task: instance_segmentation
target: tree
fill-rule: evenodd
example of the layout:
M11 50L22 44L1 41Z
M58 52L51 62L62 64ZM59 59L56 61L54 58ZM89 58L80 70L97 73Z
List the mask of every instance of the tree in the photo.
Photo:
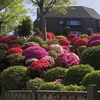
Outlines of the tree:
M23 0L0 0L0 32L9 32L13 30L18 24L20 21L24 19L27 14L27 11L24 5L24 4Z
M15 28L15 34L19 35L20 36L27 36L32 34L33 30L33 24L32 19L28 16L27 15L26 19L24 19L20 25L19 24L16 30Z
M66 13L66 7L67 9L68 5L75 4L74 0L30 0L32 3L39 7L40 11L40 16L41 14L40 18L41 22L41 29L43 36L42 36L45 41L47 37L46 36L46 26L45 15L48 11L52 11L52 10L61 12L62 13Z
M68 36L69 33L71 29L70 26L67 26L64 28L63 35Z

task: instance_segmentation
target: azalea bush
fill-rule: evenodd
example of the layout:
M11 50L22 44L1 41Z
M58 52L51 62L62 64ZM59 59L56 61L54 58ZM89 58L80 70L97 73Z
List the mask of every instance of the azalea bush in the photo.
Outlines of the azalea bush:
M72 85L67 85L66 88L67 91L85 91L87 89L83 86L74 85L70 84Z
M6 57L8 61L10 64L10 65L14 66L15 65L23 65L24 61L24 59L25 57L21 55L23 54L14 53L15 54L11 54Z
M44 58L42 57L48 56L48 52L43 48L39 46L33 46L26 48L23 52L23 57L24 55L26 60L29 59L34 58L39 59L37 60Z
M8 49L8 53L9 55L12 54L17 53L22 54L23 53L23 49L22 49L19 47L13 47Z
M97 85L99 91L100 89L100 70L95 70L97 71L91 71L93 72L89 73L86 75L85 76L81 82L82 85L86 87L91 84L93 84Z
M44 74L51 65L49 61L41 59L41 60L36 61L32 62L29 68L30 72L31 78L39 77L43 77Z
M64 79L65 75L65 74L67 70L66 68L56 67L57 68L53 68L48 70L47 71L44 75L44 78L43 79L48 82L52 82L56 80L57 79Z
M35 46L38 45L39 47L39 44L35 42L25 42L22 46L23 49L25 49L31 46Z
M93 69L100 69L100 46L91 46L93 47L89 47L82 52L80 58L81 59L80 63L84 64L88 64L92 66L93 67L95 68Z
M10 42L10 45L14 44L18 44L22 46L25 42L25 40L21 39L16 39L18 40L14 40Z
M71 84L75 85L76 83L76 85L80 85L80 83L86 74L87 74L93 71L94 70L92 66L86 64L86 65L81 64L79 65L75 65L69 68L65 75L65 84L70 85Z
M28 80L26 83L26 89L28 90L32 90L33 87L39 88L44 82L45 81L41 78L36 77L36 78Z
M39 45L43 47L47 46L47 44L44 40L43 42L43 39L38 36L31 36L29 40L27 41L30 42L35 42L39 44Z
M4 43L0 43L0 51L1 49L4 50L8 50L9 46L8 44Z
M42 90L57 90L61 91L61 90L65 91L66 89L66 87L62 84L54 82L46 82L42 84L39 89Z
M55 57L55 61L56 65L61 66L65 68L69 68L71 66L80 64L79 63L79 58L76 54L72 53L67 53L69 54L63 53L62 53L58 55L56 59Z
M26 83L30 78L29 74L27 72L27 68L24 66L11 66L13 67L9 67L3 70L0 74L0 84L1 88L3 88L7 90L16 90L25 88L26 84Z

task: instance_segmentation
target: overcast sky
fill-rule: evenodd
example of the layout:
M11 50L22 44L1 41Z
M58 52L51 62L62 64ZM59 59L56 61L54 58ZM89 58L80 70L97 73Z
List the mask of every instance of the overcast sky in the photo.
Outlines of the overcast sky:
M83 6L88 7L94 9L100 16L100 0L77 0L77 2L76 6ZM36 9L30 5L28 6L33 9L33 12L30 14L33 20L33 22L36 18L35 13L36 15Z

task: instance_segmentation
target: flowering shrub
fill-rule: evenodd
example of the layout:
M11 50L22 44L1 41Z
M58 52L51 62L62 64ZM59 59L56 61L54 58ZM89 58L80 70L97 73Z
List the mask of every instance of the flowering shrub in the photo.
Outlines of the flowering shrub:
M46 56L41 59L43 59L49 61L51 65L54 65L55 63L54 58L50 56Z
M0 39L0 43L3 43L10 44L12 40L8 37L5 37Z
M89 39L88 43L88 47L95 46L99 45L100 43L100 34L95 34Z
M66 40L66 36L60 35L58 35L54 38L59 39L65 38Z
M29 59L25 60L25 64L28 65L30 65L32 62L37 61L39 60L35 58L31 58L33 59Z
M31 71L38 70L36 71L41 70L46 71L44 70L51 66L49 62L49 61L41 59L42 60L39 60L31 63L33 64L30 65L30 69Z
M5 50L7 50L9 47L9 45L5 43L0 43L0 49Z
M88 42L86 40L82 39L78 39L74 42L74 46L77 48L82 45L86 45L87 47Z
M12 40L17 40L19 38L16 36L10 36L8 37Z
M59 54L57 58L55 58L55 63L60 66L67 68L69 68L71 66L80 64L79 63L79 58L76 54L72 53L67 53L69 54L61 53L63 54Z
M28 59L35 58L39 60L40 59L46 56L48 56L48 52L43 48L39 46L33 46L26 48L23 52L23 56L25 56L26 61Z
M60 45L62 45L69 46L70 44L70 43L67 39L63 38L61 39L58 40L58 41Z
M56 38L48 40L47 41L48 46L49 45L54 44L59 44L58 41L58 39L54 39Z
M62 46L62 47L64 50L64 52L70 52L70 50L68 46Z
M63 46L61 46L58 44L51 44L50 46L50 50L53 50L58 53L64 53L64 51L62 47Z
M22 54L23 50L21 48L17 47L13 47L13 48L8 49L8 54L12 54L17 53Z
M6 57L8 61L10 64L11 65L23 65L24 60L24 56L20 55L22 54L16 53L12 53L14 54L11 54Z
M51 32L47 32L47 39L51 39L55 38L55 35Z
M25 49L31 46L35 46L38 45L39 47L39 44L33 41L34 42L25 42L22 47L24 48L22 49Z
M69 41L73 41L71 40L76 37L78 36L75 34L68 34L67 38Z

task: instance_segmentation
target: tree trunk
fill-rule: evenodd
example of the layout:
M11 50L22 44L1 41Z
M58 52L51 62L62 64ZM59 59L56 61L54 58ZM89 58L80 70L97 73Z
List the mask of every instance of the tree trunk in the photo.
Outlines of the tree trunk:
M44 0L41 0L41 4L40 8L41 18L40 17L41 21L41 25L42 35L43 40L47 41L45 40L47 40L46 29L46 21L44 15L44 11L43 13L44 9L44 6L43 8L44 2Z

